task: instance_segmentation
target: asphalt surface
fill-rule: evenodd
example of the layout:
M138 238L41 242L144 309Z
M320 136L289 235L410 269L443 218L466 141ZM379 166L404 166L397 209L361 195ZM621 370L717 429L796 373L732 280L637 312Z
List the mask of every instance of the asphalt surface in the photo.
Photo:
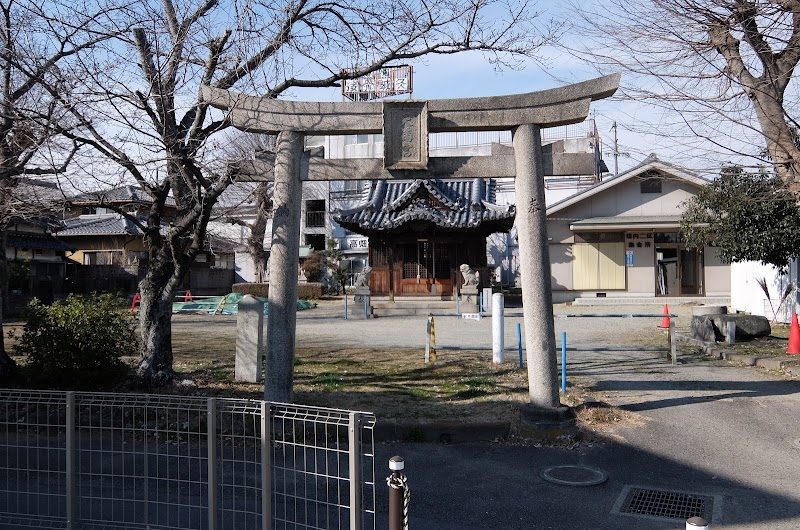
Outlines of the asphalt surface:
M613 351L614 346L629 347L665 344L664 332L659 329L661 306L578 307L556 306L556 333L567 332L569 346L607 348L610 351L577 351L568 353L568 378L579 378L609 402L640 415L641 424L615 428L608 442L569 449L489 443L443 445L433 444L384 443L376 445L376 476L378 484L378 528L386 528L386 461L394 454L404 457L412 495L409 527L415 530L522 529L674 529L686 526L681 519L618 514L621 495L631 487L703 495L713 504L711 528L783 530L800 529L800 381L683 353L677 366L667 363L662 353L647 351ZM298 344L325 344L387 346L424 346L426 317L383 318L366 321L339 318L340 308L332 304L298 314ZM491 318L471 322L450 317L436 317L437 346L470 348L491 347ZM541 478L543 470L560 465L590 466L607 473L608 479L600 485L582 487L554 484ZM516 347L518 317L508 317L505 325L506 347ZM691 307L670 307L680 330L688 327ZM650 318L567 317L561 314L653 314Z

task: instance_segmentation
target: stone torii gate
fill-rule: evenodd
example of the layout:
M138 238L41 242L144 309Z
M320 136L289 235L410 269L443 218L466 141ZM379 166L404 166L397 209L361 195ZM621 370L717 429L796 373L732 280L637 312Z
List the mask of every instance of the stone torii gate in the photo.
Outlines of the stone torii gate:
M546 413L560 410L558 391L549 253L546 229L545 174L575 174L576 155L553 153L548 157L543 156L540 128L578 123L587 118L591 101L609 97L619 88L619 73L559 88L523 94L475 98L370 102L299 102L248 96L206 86L202 88L202 99L217 108L230 111L228 117L239 130L279 135L274 161L254 161L240 170L248 181L274 179L274 211L271 257L264 400L290 402L292 398L293 366L296 329L297 268L300 234L302 180L461 178L515 177L517 222L530 401L530 408ZM428 132L512 130L512 148L493 147L491 156L437 158L428 156ZM304 135L357 134L362 133L384 133L384 159L327 159L304 151Z

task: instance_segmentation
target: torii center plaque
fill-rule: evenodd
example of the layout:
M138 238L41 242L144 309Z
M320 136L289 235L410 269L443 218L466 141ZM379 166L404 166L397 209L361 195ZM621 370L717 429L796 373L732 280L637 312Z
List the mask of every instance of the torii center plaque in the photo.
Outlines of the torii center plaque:
M202 87L202 98L212 106L229 111L230 122L241 131L278 134L275 160L257 160L240 169L254 180L275 179L275 188L265 375L265 400L291 402L296 328L297 262L300 233L300 197L302 180L417 178L514 177L517 206L517 229L519 246L530 399L530 408L549 414L561 410L558 393L550 269L544 194L544 174L568 174L572 158L552 152L549 158L543 156L540 129L577 123L587 118L591 101L610 97L619 87L619 73L553 89L522 94L473 98L374 102L299 102L248 96L206 86ZM373 159L326 160L303 152L303 134L353 134L384 133L384 161ZM512 130L512 149L497 147L490 156L435 158L428 157L428 133L435 132L483 131Z

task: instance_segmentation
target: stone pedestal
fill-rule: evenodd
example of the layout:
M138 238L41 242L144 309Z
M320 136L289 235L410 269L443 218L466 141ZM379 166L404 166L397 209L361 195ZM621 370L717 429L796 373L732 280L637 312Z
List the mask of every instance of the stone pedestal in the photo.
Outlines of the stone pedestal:
M354 294L354 300L353 304L349 306L349 317L357 319L366 319L371 318L373 311L371 304L371 292L369 287L356 287ZM366 304L366 311L365 308L365 302Z
M461 313L479 313L479 293L477 287L471 286L466 287L462 287L460 294L459 308Z
M235 381L255 383L262 381L262 374L264 343L263 337L264 323L264 304L252 295L244 295L238 305L235 366Z

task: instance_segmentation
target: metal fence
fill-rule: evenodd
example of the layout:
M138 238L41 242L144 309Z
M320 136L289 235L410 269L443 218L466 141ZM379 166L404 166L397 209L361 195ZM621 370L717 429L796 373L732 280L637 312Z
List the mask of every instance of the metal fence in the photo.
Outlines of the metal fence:
M126 394L0 390L0 528L228 529L375 528L374 425L373 414L248 400Z

